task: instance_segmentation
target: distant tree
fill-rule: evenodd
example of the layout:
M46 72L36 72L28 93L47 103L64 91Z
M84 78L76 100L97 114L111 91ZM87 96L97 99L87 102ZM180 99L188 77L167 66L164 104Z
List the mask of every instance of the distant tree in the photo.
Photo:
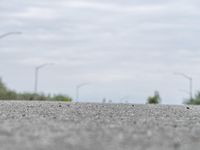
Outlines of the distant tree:
M197 93L194 98L187 99L184 103L190 105L200 105L200 91L198 92Z
M6 92L7 90L7 88L5 84L3 83L1 77L0 79L0 92Z
M14 100L18 97L17 96L16 92L8 89L4 83L3 84L1 77L0 80L0 99L5 100Z
M155 91L154 94L154 96L152 96L148 97L147 102L149 104L159 104L161 101L161 99L158 91Z

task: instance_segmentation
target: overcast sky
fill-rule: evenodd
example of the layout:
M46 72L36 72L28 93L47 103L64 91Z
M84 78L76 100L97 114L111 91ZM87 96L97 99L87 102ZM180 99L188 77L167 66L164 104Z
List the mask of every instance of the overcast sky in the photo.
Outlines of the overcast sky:
M39 65L45 63L54 63L55 65L42 68L39 73L39 83L38 88L40 92L51 93L63 93L75 97L75 86L82 83L89 83L89 85L85 86L80 89L80 101L88 101L101 102L103 98L111 99L116 102L128 100L133 103L145 103L147 97L153 94L155 90L159 90L163 104L181 104L184 98L188 97L188 91L189 81L180 76L175 76L173 72L181 72L193 77L194 83L194 92L200 89L200 22L200 2L197 0L170 0L166 1L162 0L63 0L56 1L52 0L1 0L0 9L0 35L12 31L19 31L23 33L22 35L13 35L0 40L0 75L7 86L19 92L27 91L32 92L34 87L34 68Z

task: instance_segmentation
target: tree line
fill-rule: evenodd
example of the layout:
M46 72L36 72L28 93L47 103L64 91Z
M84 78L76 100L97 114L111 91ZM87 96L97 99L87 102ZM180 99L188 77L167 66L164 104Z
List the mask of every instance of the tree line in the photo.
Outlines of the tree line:
M32 101L34 100L43 101L62 101L71 102L72 100L72 98L66 95L60 94L56 94L52 96L49 94L50 95L46 95L42 93L41 94L37 93L33 93L27 92L19 93L13 90L10 90L3 82L1 78L0 79L0 100L28 100Z

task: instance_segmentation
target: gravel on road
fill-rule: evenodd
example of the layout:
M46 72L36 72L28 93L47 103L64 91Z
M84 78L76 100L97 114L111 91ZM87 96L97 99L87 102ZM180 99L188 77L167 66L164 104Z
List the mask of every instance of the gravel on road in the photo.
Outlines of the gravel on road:
M186 106L182 105L178 106L162 105L144 105L122 104L73 103L55 102L41 102L19 101L0 101L0 150L66 150L180 150L199 150L200 144L200 107L196 106Z

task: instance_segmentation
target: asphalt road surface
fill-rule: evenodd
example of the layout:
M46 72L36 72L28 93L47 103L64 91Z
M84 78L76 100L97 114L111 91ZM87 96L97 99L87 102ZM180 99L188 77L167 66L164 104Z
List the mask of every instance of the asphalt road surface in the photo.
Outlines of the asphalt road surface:
M0 104L0 150L82 150L180 150L200 150L200 107L184 106L133 105L131 104L95 104L73 103L49 102L22 102L2 101Z

